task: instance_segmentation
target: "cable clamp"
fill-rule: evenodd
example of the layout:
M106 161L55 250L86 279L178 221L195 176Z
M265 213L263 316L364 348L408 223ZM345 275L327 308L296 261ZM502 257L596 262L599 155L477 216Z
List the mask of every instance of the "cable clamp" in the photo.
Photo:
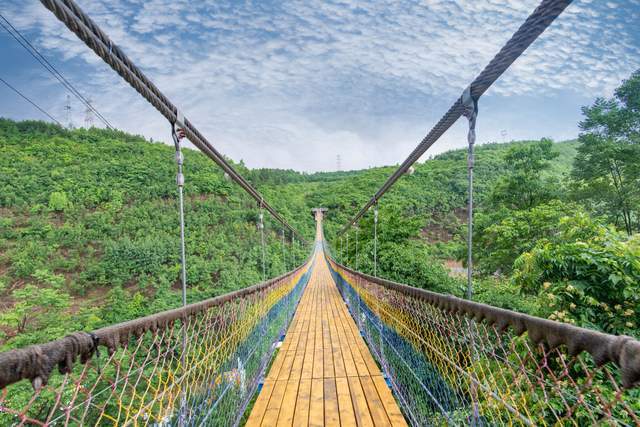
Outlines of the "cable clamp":
M185 130L186 126L185 125L185 119L183 114L181 110L177 108L176 113L176 120L174 124L174 127L176 134L178 140L184 139L186 137Z
M468 86L463 93L460 100L463 107L462 115L467 118L469 123L467 136L468 144L468 155L467 157L468 169L473 169L474 165L474 156L473 149L476 139L476 134L475 130L478 111L478 103L476 98L475 100L471 93L471 86Z

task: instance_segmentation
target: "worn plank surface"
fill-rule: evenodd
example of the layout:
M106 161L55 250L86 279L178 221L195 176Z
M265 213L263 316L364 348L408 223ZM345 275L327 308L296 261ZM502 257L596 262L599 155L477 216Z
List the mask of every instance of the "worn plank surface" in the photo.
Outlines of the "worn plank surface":
M347 309L331 276L320 245L318 248L311 277L277 356L265 379L264 386L247 421L247 426L402 426L407 425L393 396ZM321 221L317 221L317 242L322 240Z

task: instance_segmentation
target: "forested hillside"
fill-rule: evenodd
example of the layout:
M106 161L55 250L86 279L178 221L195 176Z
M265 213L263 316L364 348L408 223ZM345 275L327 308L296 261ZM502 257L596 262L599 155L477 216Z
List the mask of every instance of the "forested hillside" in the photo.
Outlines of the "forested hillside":
M173 147L120 132L97 129L66 130L43 122L18 122L2 119L0 123L0 320L0 350L49 340L79 329L91 329L180 305L178 218ZM639 206L640 158L638 131L638 75L633 75L610 100L599 100L586 109L580 140L555 143L547 139L478 146L476 163L475 300L613 332L637 335L640 270ZM466 189L466 150L453 150L418 164L380 202L378 272L383 277L436 291L462 295L466 283L460 274L465 257ZM194 150L185 150L188 301L193 302L259 282L262 278L258 207L207 158ZM314 228L310 208L328 207L326 232L336 258L369 274L373 271L373 216L370 211L359 223L356 254L356 228L350 229L348 246L335 235L395 169L391 166L358 171L308 174L272 169L249 170L240 163L235 166L261 191L269 202L311 242ZM283 252L281 229L266 215L267 277L277 276L305 259L311 246L296 245L292 255L289 235Z

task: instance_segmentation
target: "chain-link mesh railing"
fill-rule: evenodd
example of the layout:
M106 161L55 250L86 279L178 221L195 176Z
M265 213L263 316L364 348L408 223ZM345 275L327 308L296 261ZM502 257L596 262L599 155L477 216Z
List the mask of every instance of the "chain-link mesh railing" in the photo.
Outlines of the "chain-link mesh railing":
M80 332L46 344L0 353L0 425L157 425L234 425L238 423L256 389L277 342L285 331L305 287L312 266L308 264L299 269L267 282L210 300L101 329L91 333ZM60 375L53 372L56 367Z
M628 337L618 337L418 289L355 272L329 259L332 272L340 290L370 349L385 373L408 420L414 425L640 425L640 366L640 342Z

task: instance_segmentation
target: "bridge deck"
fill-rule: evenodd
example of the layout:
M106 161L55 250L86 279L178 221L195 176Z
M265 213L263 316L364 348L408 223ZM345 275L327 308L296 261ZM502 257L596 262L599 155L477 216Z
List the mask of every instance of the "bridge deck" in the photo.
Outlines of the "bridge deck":
M316 252L315 267L280 350L266 377L263 387L248 419L247 426L312 426L331 425L354 426L406 426L405 421L393 396L347 309L330 273L321 250Z

